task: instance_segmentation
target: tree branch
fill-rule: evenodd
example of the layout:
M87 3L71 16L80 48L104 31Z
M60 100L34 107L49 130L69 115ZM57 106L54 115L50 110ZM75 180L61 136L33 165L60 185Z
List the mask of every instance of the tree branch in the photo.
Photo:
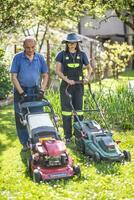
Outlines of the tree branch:
M41 42L41 44L39 46L39 53L41 51L45 38L48 28L49 22L47 22L45 32L44 30L43 36Z

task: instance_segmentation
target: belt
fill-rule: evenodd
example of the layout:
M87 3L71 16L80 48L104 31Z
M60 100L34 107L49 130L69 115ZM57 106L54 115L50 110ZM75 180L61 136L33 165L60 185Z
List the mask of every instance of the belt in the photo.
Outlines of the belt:
M20 86L24 89L36 89L37 88L38 90L39 86L28 87L24 86L22 86L22 85Z

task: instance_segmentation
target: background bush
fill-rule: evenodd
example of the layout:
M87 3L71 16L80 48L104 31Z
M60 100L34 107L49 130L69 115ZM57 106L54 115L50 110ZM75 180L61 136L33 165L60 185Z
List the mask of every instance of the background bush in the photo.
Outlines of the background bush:
M95 97L104 115L109 127L113 128L122 129L133 129L134 119L134 96L134 92L133 91L129 91L126 85L118 86L114 91L110 89L106 91L104 90L98 91L96 92L95 90ZM95 104L88 91L87 91L85 95L85 108L87 109L91 108L95 109L96 108ZM103 124L99 114L97 115L94 113L90 113L88 114L87 114L89 118L93 119L97 119L96 120L103 125L105 125Z
M10 76L9 71L7 67L8 67L4 61L3 59L4 53L4 52L1 48L0 51L0 100L3 99L7 98L7 96L11 93L12 85L10 80Z
M119 73L123 71L125 71L126 68L129 64L130 59L132 59L134 55L134 50L133 46L129 45L126 43L125 42L121 43L109 41L108 41L103 44L103 48L101 50L101 54L99 51L98 54L96 56L95 77L98 80L100 80L107 77L113 76L118 79Z
M96 90L93 89L95 95L95 99L96 99L102 112L104 115L106 122L107 123L109 128L120 129L133 129L134 119L134 92L128 90L127 85L123 85L121 86L117 86L114 90L110 89L105 90L105 88L100 91L95 89ZM59 124L61 127L62 123L61 111L60 102L60 98L59 91L49 90L48 89L46 96L52 104L54 109L54 110L59 117L60 119ZM87 110L92 109L96 109L96 106L87 88L85 88L84 103L84 109ZM99 113L97 112L90 112L90 111L84 113L84 117L90 119L95 120L99 123L104 127L105 125Z

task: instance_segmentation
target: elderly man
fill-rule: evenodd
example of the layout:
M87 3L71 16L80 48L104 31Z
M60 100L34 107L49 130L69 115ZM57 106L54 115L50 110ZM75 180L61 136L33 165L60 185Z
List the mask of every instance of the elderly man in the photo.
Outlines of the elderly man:
M28 134L26 128L20 123L18 102L21 100L25 100L25 96L39 93L38 94L39 99L42 99L44 95L44 92L46 88L48 80L48 68L46 62L41 54L35 52L36 43L35 39L31 37L26 37L23 43L24 51L20 52L14 56L11 67L10 71L11 75L11 79L14 86L14 104L15 114L16 128L17 132L20 142L23 146L23 151L27 150Z

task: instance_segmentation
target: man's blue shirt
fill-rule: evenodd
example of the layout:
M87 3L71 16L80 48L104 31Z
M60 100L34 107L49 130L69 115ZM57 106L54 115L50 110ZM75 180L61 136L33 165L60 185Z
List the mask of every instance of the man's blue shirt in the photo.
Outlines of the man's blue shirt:
M41 74L46 73L48 72L48 68L46 63L42 55L38 53L35 53L34 56L33 60L31 62L26 56L24 52L19 52L21 53L16 54L13 59L10 71L10 73L17 73L17 77L19 82L21 86L28 87L32 87L41 85L40 84L40 78Z

